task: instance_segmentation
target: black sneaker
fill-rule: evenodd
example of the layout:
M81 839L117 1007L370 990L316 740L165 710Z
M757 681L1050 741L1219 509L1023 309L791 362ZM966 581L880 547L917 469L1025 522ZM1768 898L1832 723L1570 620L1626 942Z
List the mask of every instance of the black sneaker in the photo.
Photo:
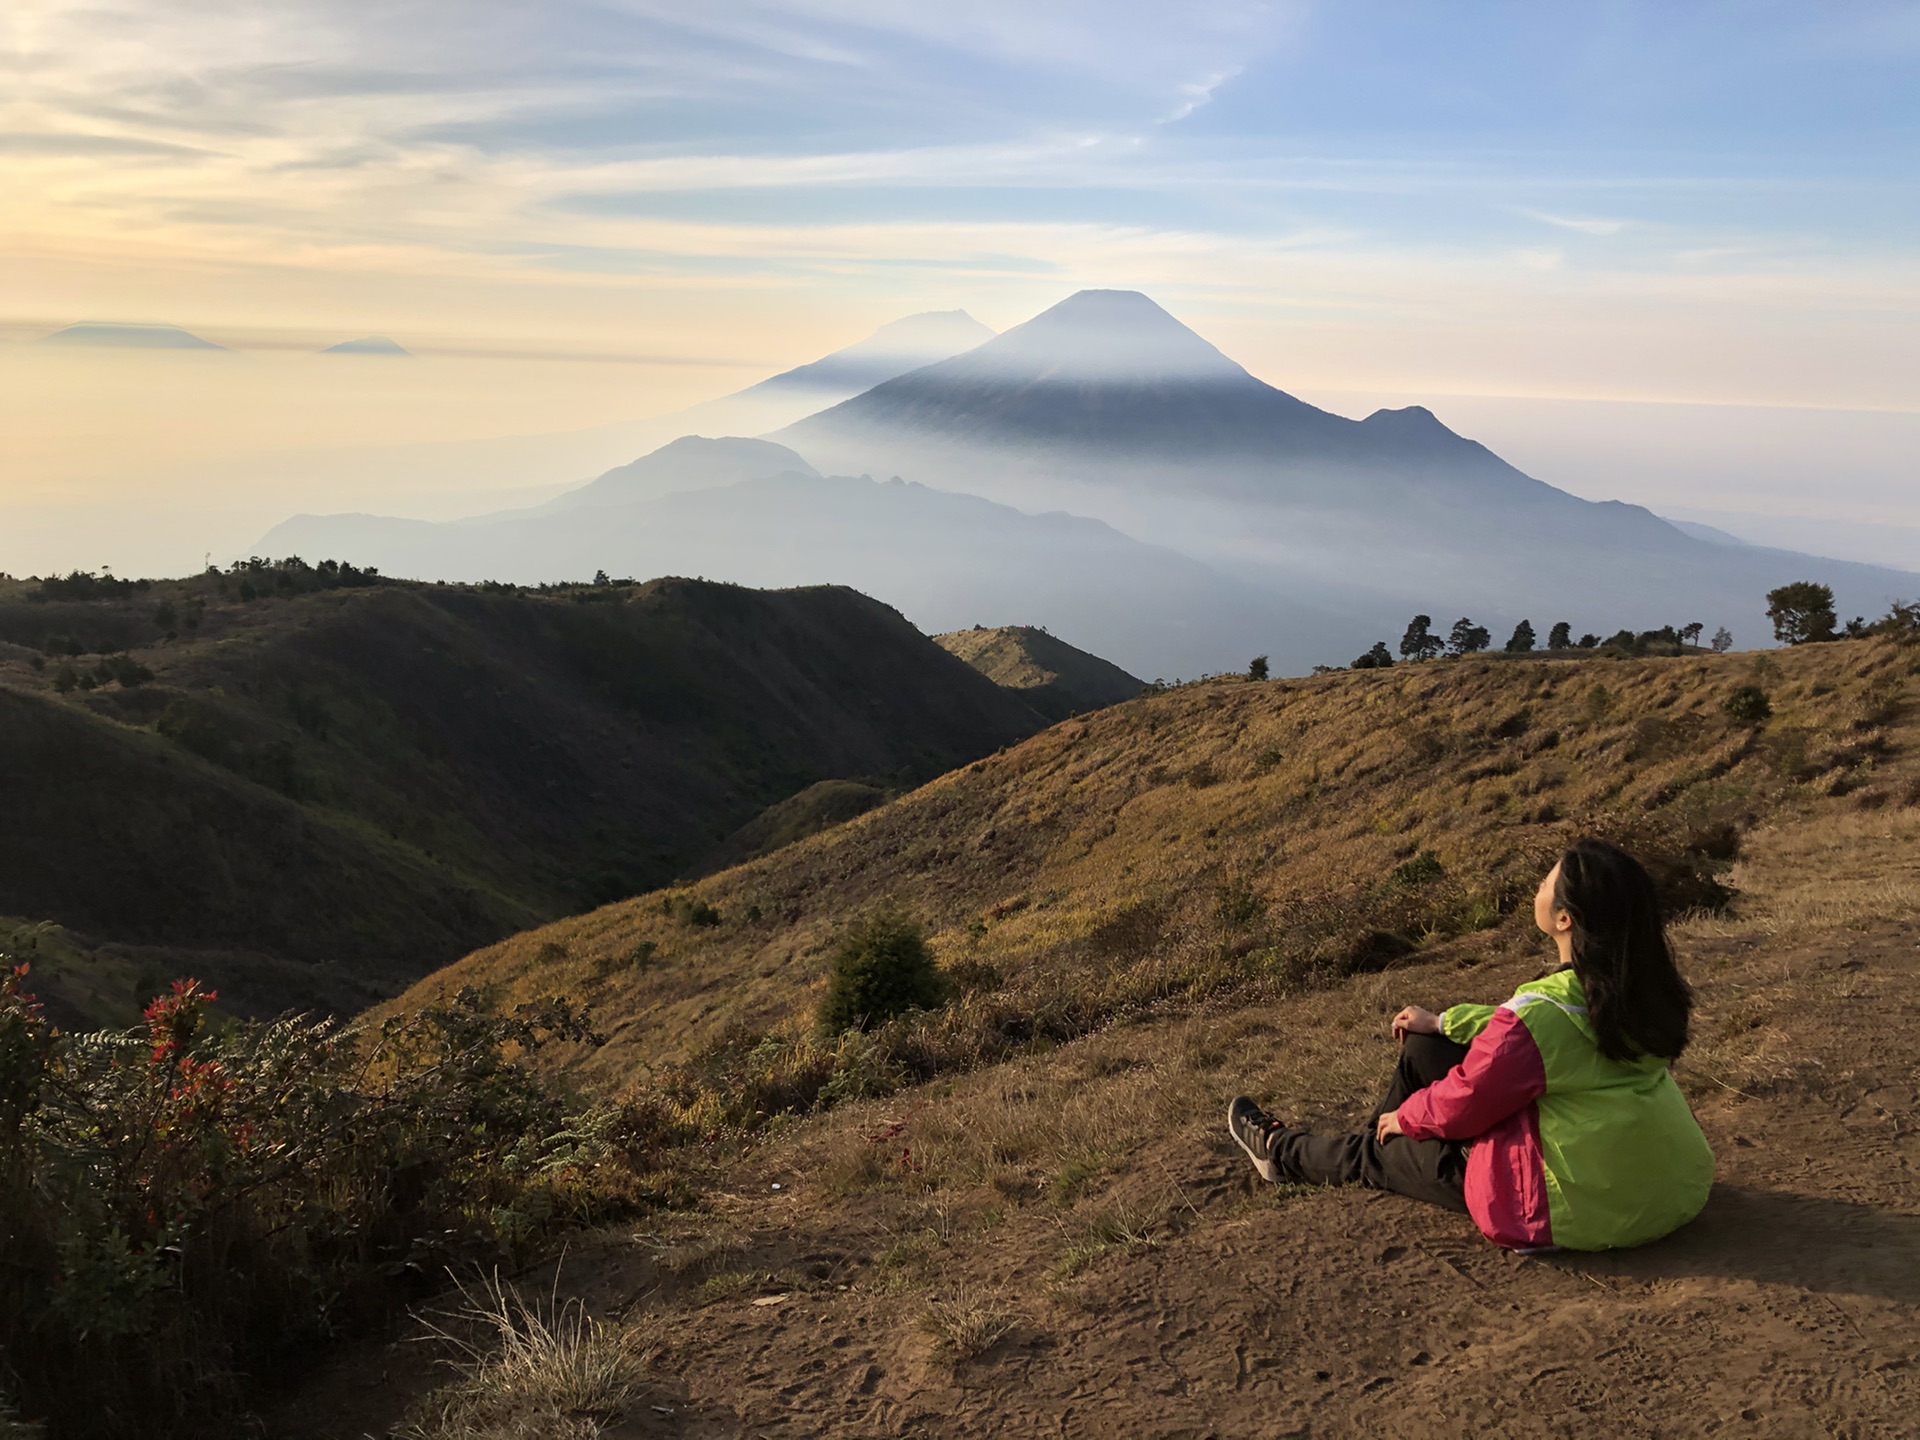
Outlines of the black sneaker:
M1246 1153L1261 1176L1271 1183L1279 1183L1281 1178L1280 1168L1272 1157L1274 1144L1286 1128L1281 1121L1265 1112L1247 1096L1235 1097L1229 1106L1227 1125L1230 1136Z

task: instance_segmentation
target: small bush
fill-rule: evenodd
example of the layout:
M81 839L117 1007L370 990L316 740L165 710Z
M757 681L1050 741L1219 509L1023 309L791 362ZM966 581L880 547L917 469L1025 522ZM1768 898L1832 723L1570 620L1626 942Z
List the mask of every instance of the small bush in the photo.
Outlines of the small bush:
M1395 868L1388 879L1390 884L1401 887L1410 887L1424 884L1442 878L1446 872L1437 855L1431 851L1424 851Z
M817 1015L821 1028L832 1035L852 1029L866 1030L913 1009L932 1010L944 999L942 981L920 927L902 914L885 910L868 918L845 936L833 954L830 985Z
M1722 707L1727 716L1739 724L1759 724L1770 718L1773 712L1770 699L1764 690L1754 684L1737 688L1725 700Z
M684 893L672 893L662 897L659 906L661 914L677 920L682 925L698 928L715 927L723 923L720 911L702 898Z
M235 1430L254 1375L291 1378L326 1339L373 1324L423 1293L457 1260L517 1262L557 1228L616 1211L630 1192L596 1112L573 1112L515 1058L551 1039L592 1040L583 1019L560 1001L495 1015L474 994L356 1033L327 1022L215 1023L212 993L187 980L151 1003L138 1030L80 1036L57 1032L25 988L26 967L0 971L0 1243L9 1262L0 1278L0 1344L23 1406L65 1437L160 1440Z

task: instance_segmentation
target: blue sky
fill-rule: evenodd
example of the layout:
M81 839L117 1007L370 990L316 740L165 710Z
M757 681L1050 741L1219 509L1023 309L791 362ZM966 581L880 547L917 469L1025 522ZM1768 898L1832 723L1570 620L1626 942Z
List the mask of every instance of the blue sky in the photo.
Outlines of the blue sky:
M180 322L244 350L390 333L423 355L633 356L628 374L503 380L408 430L397 417L375 435L348 413L313 425L354 440L432 439L609 422L681 405L821 354L911 310L962 307L1003 328L1087 284L1144 288L1265 378L1328 405L1458 397L1903 413L1920 412L1920 3L1137 3L1133 0L732 0L575 3L150 0L31 0L12 14L0 146L8 167L0 330L18 339L79 319ZM241 446L212 412L198 423L210 446ZM1586 487L1631 494L1630 474L1602 471ZM105 464L94 450L34 482ZM1874 459L1873 505L1886 505L1888 467Z

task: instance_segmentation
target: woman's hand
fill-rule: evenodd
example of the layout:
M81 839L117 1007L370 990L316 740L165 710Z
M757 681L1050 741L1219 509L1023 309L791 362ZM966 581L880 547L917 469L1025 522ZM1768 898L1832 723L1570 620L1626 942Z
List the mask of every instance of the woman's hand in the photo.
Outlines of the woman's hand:
M1381 1114L1377 1122L1376 1132L1378 1141L1383 1144L1391 1137L1404 1134L1396 1110Z
M1441 1034L1440 1017L1420 1006L1408 1006L1398 1013L1392 1021L1392 1031L1396 1041L1403 1041L1407 1034Z

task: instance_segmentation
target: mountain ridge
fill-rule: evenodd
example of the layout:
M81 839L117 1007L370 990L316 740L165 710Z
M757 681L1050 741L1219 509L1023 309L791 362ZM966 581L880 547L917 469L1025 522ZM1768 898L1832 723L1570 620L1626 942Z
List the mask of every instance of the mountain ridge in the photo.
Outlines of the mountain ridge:
M337 570L268 566L159 584L103 583L95 597L63 600L61 588L0 585L0 782L10 822L0 829L0 915L66 926L121 980L106 988L124 1009L92 1021L118 1024L136 1010L134 975L150 969L202 975L241 1010L352 1009L494 936L610 898L667 883L762 810L823 779L882 777L895 786L927 778L1041 729L1043 717L914 630L895 610L840 586L769 593L681 578L538 593L388 583L319 588ZM54 998L102 991L86 973L50 977Z

